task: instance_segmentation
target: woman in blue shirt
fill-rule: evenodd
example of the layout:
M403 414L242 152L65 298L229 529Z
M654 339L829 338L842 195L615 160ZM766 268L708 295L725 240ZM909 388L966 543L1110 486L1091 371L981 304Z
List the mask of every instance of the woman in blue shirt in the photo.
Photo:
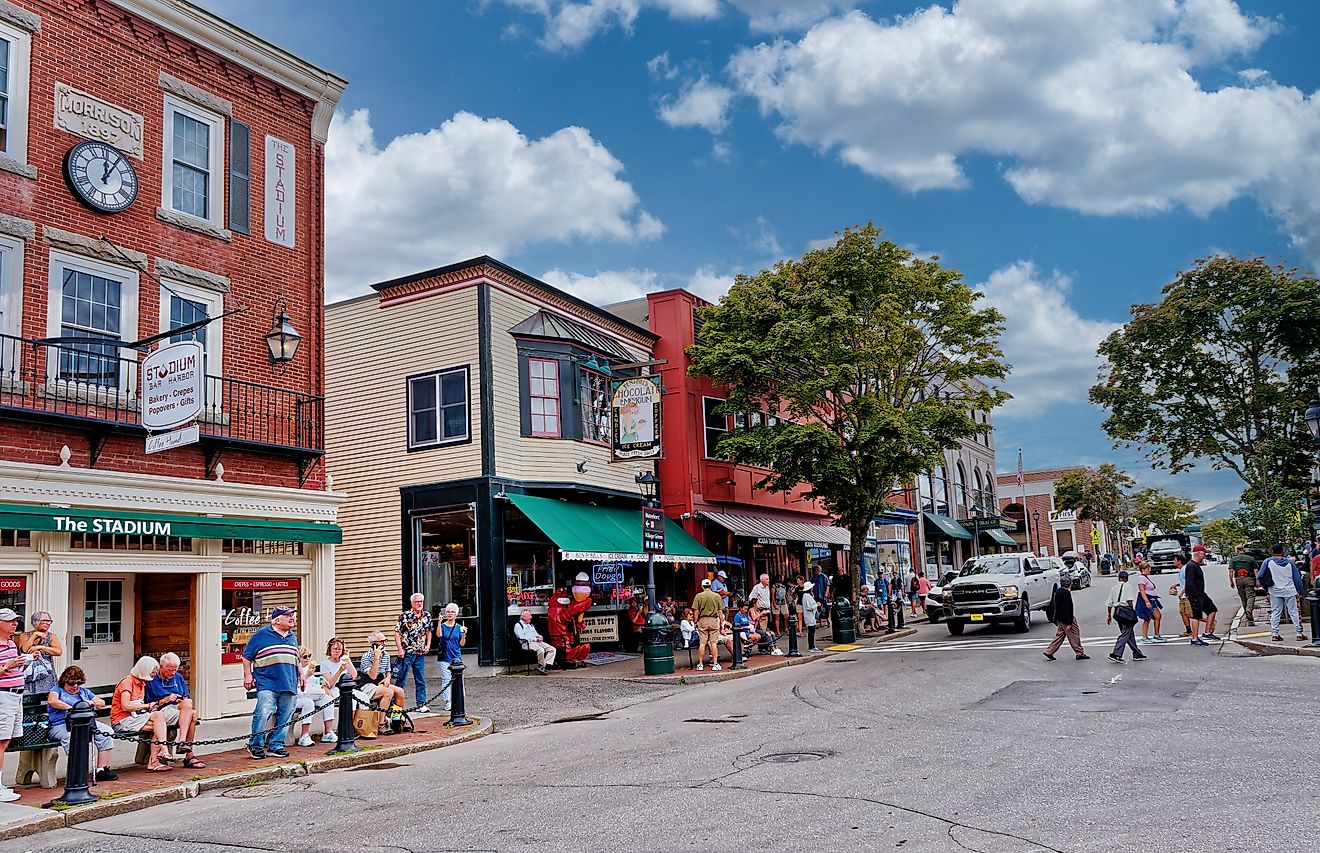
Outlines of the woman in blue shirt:
M80 667L74 665L65 668L59 677L56 686L47 695L49 730L51 737L60 743L67 753L70 741L70 735L67 725L67 716L70 709L80 701L85 701L95 709L103 709L106 705L105 701L97 697L85 687L86 675ZM95 777L97 781L112 781L118 779L118 775L110 770L110 758L113 747L113 731L104 723L97 720L92 734L98 753Z

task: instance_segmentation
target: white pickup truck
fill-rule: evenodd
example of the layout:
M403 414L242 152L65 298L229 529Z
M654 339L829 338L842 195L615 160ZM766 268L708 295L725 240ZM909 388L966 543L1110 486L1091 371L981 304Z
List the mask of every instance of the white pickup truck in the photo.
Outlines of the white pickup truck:
M1029 631L1032 620L1032 610L1045 610L1060 582L1059 571L1047 560L1041 560L1029 553L1006 553L978 557L962 570L958 577L943 587L943 613L949 632L959 636L967 623L1010 622L1020 631Z

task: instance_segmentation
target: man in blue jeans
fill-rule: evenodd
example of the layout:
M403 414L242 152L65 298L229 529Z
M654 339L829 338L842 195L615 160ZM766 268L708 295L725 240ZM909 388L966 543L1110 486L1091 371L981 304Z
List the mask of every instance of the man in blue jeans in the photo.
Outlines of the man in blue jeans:
M415 688L416 712L428 713L424 659L430 650L433 634L430 614L425 609L425 596L421 593L414 593L410 599L411 609L400 616L395 628L396 656L399 661L395 675L395 684L402 689L410 672L414 676Z
M254 709L248 750L253 759L262 759L268 755L280 758L289 757L285 747L286 732L293 715L296 695L304 686L299 666L299 643L293 631L295 616L293 607L277 606L271 610L271 624L255 632L246 645L242 654L245 689L258 691ZM271 733L259 734L268 728L273 716L276 727Z

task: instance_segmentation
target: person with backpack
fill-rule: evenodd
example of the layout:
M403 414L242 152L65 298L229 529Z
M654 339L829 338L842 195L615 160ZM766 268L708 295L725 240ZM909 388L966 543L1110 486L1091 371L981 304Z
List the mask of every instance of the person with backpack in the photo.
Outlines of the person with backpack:
M1111 591L1107 604L1106 624L1118 623L1120 631L1115 646L1108 659L1116 663L1123 663L1125 650L1128 646L1132 649L1134 661L1144 661L1147 656L1139 650L1134 635L1134 628L1139 620L1134 605L1138 594L1136 585L1129 582L1129 574L1125 569L1118 573L1118 582Z
M1269 593L1271 605L1270 615L1273 641L1282 642L1280 628L1282 616L1286 610L1295 627L1297 640L1304 641L1308 638L1302 633L1298 603L1302 582L1300 570L1292 559L1284 556L1284 545L1275 543L1272 550L1272 556L1263 562L1258 574L1261 584Z
M1259 569L1255 562L1245 551L1245 546L1237 545L1235 554L1229 560L1229 573L1231 581L1235 586L1242 604L1245 619L1248 626L1255 626L1254 613L1256 598L1256 575Z

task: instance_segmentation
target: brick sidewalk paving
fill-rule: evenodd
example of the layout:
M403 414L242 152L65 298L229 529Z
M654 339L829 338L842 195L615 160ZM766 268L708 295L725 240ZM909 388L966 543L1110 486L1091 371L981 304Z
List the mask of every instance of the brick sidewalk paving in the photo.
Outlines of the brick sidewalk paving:
M136 765L117 769L120 778L115 781L97 783L89 789L92 793L100 795L103 801L146 792L156 791L238 772L298 763L326 757L334 745L317 742L311 747L289 746L289 758L269 757L256 761L247 752L243 738L239 748L198 756L208 766L200 769L184 768L180 760L170 772L150 772ZM477 729L477 723L456 729L444 728L447 716L426 716L415 719L416 731L397 735L385 735L369 740L359 738L355 743L360 749L407 746L446 741L463 736ZM60 786L46 790L36 785L15 786L14 790L22 797L14 804L41 807L62 795L64 783L61 779ZM117 742L116 749L133 749L132 743Z

